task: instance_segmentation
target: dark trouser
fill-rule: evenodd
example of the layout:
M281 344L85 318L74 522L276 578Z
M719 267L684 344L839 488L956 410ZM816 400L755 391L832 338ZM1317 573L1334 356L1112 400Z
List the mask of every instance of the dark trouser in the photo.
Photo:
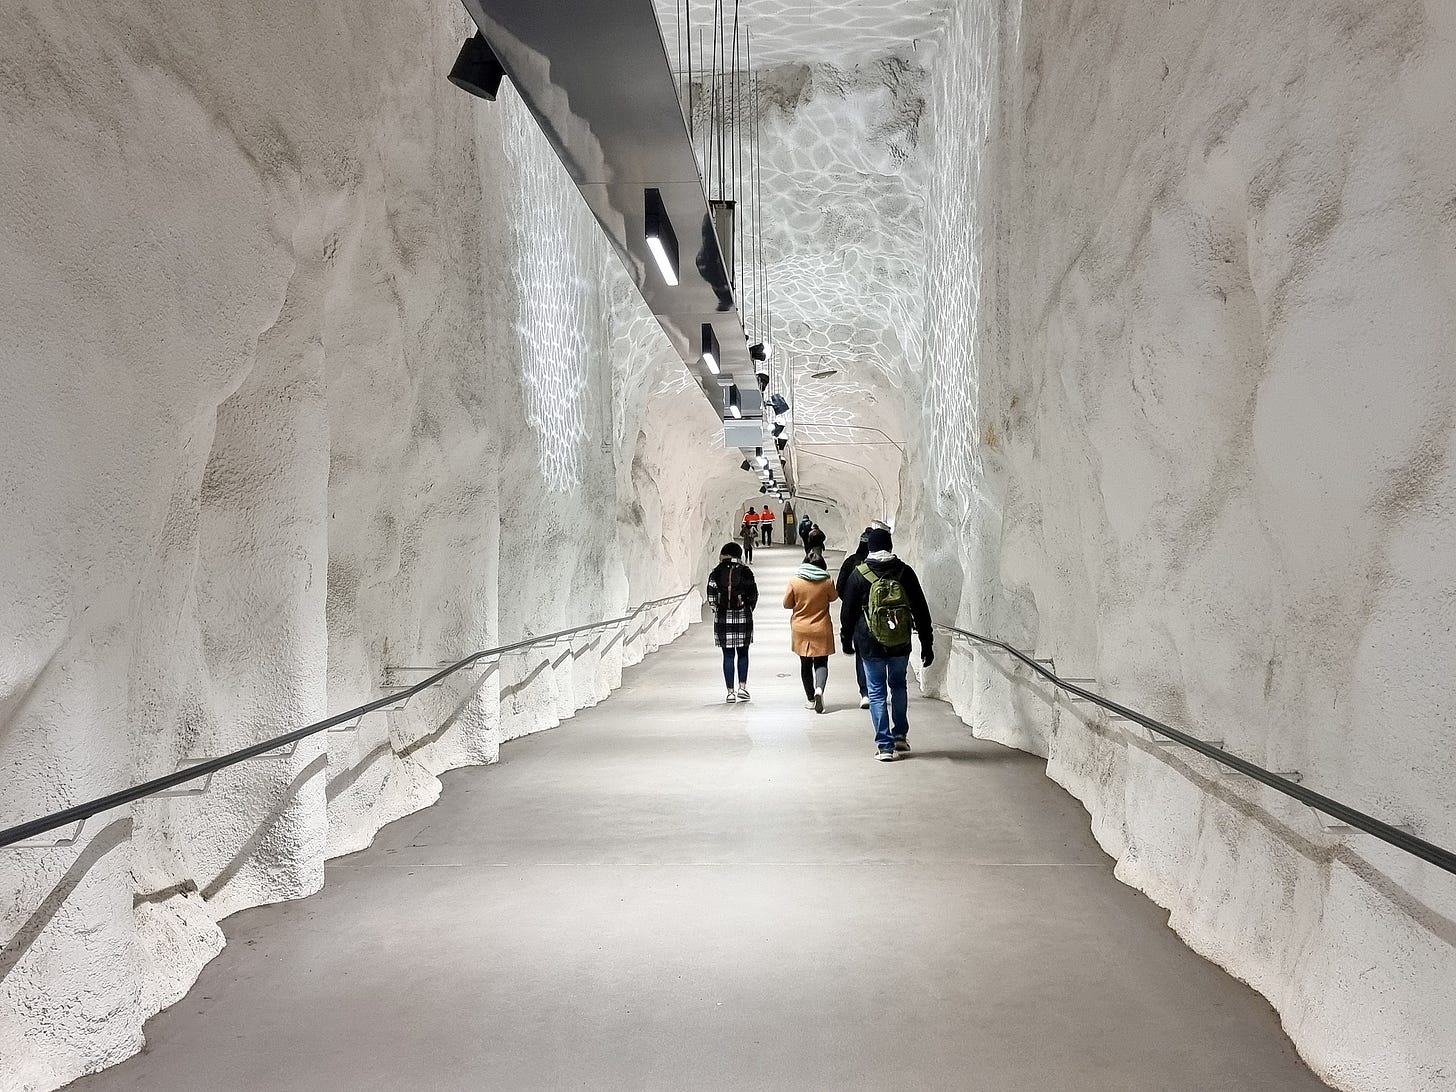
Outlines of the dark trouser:
M723 648L723 669L726 687L730 690L734 689L734 665L736 657L737 669L737 680L740 685L746 684L749 661L749 647L745 645L737 648Z
M827 668L828 656L810 657L801 657L801 678L807 698L812 701L816 690L823 690L827 683Z
M752 562L754 545L750 542L744 542L744 551L745 561Z
M867 687L864 660L857 651L855 654L855 664L858 687L861 697L868 697L868 692Z
M764 523L761 525L762 545L767 546L771 545L772 527L772 523Z

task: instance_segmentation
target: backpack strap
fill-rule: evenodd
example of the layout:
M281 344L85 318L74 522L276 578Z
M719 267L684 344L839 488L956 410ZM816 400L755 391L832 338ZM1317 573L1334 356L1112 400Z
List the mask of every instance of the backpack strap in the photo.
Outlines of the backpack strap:
M871 587L881 579L870 567L867 562L862 562L856 567L856 571L867 580Z

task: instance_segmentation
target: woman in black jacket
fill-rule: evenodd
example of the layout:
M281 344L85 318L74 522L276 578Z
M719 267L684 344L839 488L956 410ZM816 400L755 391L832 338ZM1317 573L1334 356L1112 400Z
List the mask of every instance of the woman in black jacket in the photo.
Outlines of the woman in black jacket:
M749 661L749 648L753 635L753 612L758 602L758 591L752 570L740 561L744 550L737 543L729 542L722 547L719 563L710 574L707 587L708 598L714 612L714 642L723 652L723 671L727 691L726 702L748 701L750 697L746 684ZM737 686L735 690L735 663Z

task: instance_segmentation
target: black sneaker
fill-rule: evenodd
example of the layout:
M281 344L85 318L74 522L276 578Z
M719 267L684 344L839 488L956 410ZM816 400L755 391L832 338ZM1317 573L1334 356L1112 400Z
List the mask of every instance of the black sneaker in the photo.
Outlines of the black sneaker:
M896 752L908 752L912 749L906 738L900 737L894 739L893 747Z
M895 750L878 750L876 756L879 761L884 762L895 761L897 756Z

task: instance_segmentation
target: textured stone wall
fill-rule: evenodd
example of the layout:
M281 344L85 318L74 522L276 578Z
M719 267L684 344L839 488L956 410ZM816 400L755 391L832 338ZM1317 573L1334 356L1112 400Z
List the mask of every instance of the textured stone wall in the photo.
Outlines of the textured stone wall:
M1456 537L1456 9L1434 0L1176 4L1138 0L966 0L956 7L934 65L927 123L926 306L915 451L902 523L948 616L1016 642L1133 706L1449 847L1456 844L1456 759L1450 746L1456 601L1449 556ZM1456 1048L1456 892L1450 877L1361 835L1327 829L1309 810L1053 697L999 657L958 651L928 679L982 734L1049 756L1049 773L1082 800L1121 877L1170 909L1170 924L1194 947L1267 995L1311 1066L1339 1088L1449 1090Z
M260 5L221 12L157 1L114 11L65 3L11 3L0 15L0 355L7 385L0 407L0 823L6 825L256 741L378 695L382 684L475 649L598 619L693 584L737 497L715 415L696 390L670 387L675 364L527 113L509 91L492 107L457 92L443 78L468 27L458 4L431 1L368 7ZM433 801L444 769L492 760L502 739L548 726L606 695L623 668L697 616L693 605L640 636L521 656L284 754L219 773L206 796L148 803L93 819L75 847L0 853L0 1089L46 1089L136 1051L144 1018L179 997L224 940L216 922L239 908L316 891L328 856L364 847L381 824Z

